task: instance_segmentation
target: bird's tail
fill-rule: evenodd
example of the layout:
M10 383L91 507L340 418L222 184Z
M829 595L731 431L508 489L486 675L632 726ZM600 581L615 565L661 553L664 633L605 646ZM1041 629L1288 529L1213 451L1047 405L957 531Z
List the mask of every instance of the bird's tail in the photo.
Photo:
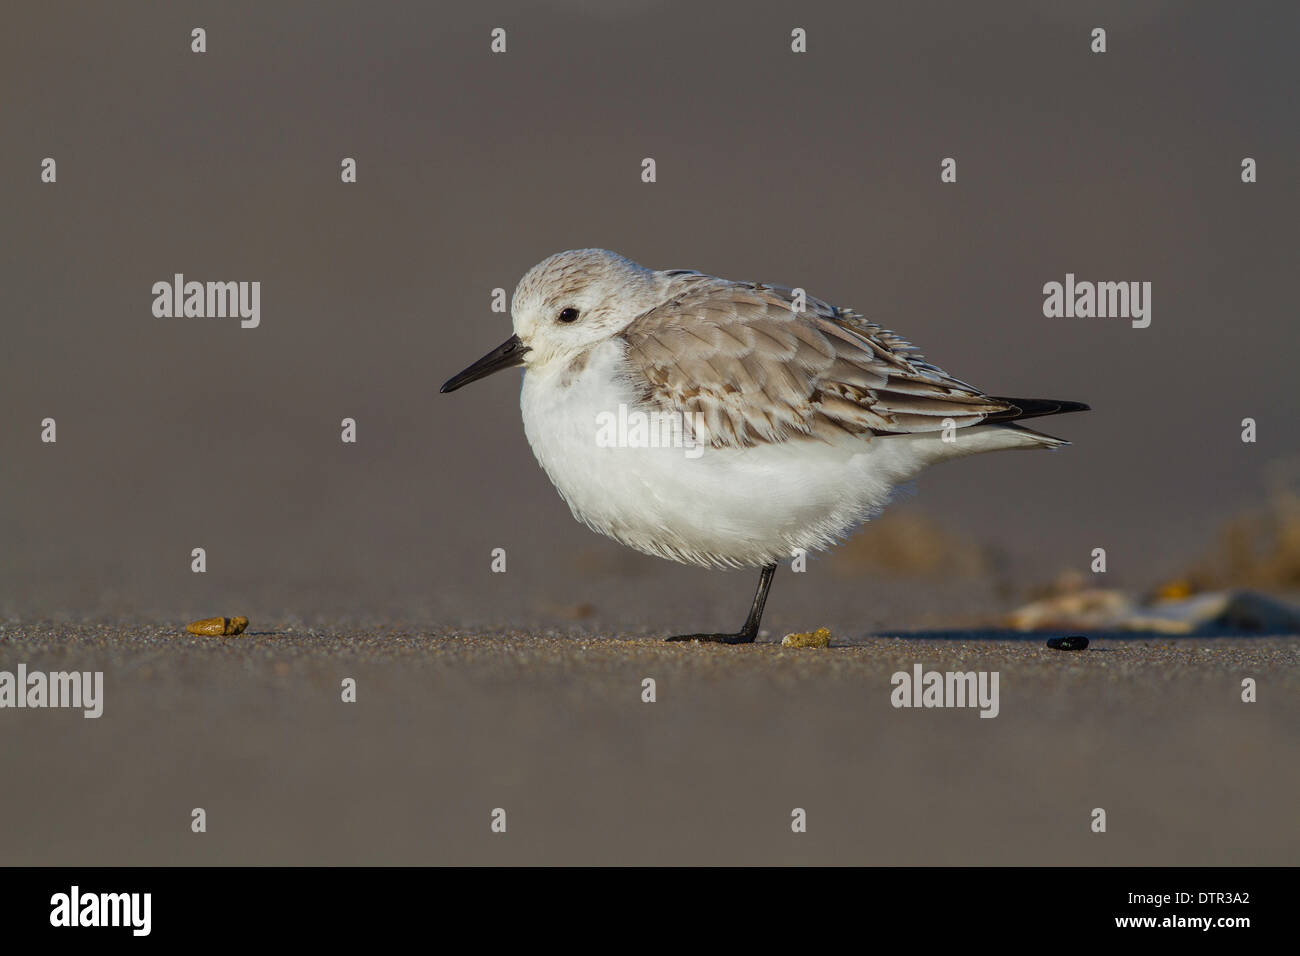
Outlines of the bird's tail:
M992 414L985 419L986 423L1008 422L1017 420L1090 410L1090 405L1078 402L1049 399L1028 399L1004 397L992 397L994 401L1006 404L1010 407L1003 411Z
M996 397L996 401L1005 403L1011 407L1003 411L991 415L985 420L985 424L997 424L1007 429L1025 433L1037 440L1037 444L1043 447L1053 448L1070 444L1067 440L1018 424L1021 420L1080 411L1089 411L1091 406L1078 402L1049 399L1031 399Z

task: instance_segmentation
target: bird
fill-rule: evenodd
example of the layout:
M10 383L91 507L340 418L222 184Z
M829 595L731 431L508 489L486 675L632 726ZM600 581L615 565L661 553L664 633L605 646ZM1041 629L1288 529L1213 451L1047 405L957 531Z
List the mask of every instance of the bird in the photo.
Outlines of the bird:
M653 270L606 249L560 251L536 264L519 281L511 301L513 333L505 342L445 382L439 392L449 393L498 371L522 365L521 411L525 434L536 459L580 523L642 553L705 568L758 568L760 582L739 632L679 634L666 639L735 645L755 642L777 564L798 554L829 549L883 509L896 489L929 465L966 455L1006 449L1056 449L1070 443L1021 424L1028 419L1090 409L1080 401L994 397L930 364L912 343L849 309L831 305L797 288L730 280L687 269Z

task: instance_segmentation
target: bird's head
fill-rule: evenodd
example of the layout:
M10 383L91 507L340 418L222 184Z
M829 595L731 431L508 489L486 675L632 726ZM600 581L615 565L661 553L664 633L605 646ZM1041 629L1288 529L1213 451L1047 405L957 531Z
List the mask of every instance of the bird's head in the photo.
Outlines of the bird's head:
M522 365L536 371L563 365L626 328L637 316L659 304L663 294L659 274L612 252L599 249L570 250L549 257L530 269L518 283L512 301L513 337L444 384L441 391L446 393L501 369Z

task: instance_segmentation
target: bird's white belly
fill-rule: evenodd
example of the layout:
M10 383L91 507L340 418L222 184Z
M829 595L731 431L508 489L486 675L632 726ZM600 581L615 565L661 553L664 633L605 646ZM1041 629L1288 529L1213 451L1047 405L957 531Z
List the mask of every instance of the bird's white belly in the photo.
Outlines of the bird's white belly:
M642 552L687 563L717 567L758 566L788 559L795 548L816 549L828 546L886 503L893 485L910 477L916 467L886 441L848 440L835 446L814 440L742 448L628 447L643 438L634 431L619 432L613 425L637 409L634 394L617 375L622 350L613 342L595 348L585 368L575 375L529 371L524 377L521 406L526 435L538 460L580 522Z

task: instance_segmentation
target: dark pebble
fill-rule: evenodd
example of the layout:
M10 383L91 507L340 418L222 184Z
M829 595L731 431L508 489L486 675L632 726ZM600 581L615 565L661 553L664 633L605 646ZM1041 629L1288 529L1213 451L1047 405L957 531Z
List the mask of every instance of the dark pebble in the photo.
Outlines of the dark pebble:
M1048 639L1046 643L1049 648L1060 650L1073 651L1085 650L1089 644L1088 638L1081 636L1068 636Z

